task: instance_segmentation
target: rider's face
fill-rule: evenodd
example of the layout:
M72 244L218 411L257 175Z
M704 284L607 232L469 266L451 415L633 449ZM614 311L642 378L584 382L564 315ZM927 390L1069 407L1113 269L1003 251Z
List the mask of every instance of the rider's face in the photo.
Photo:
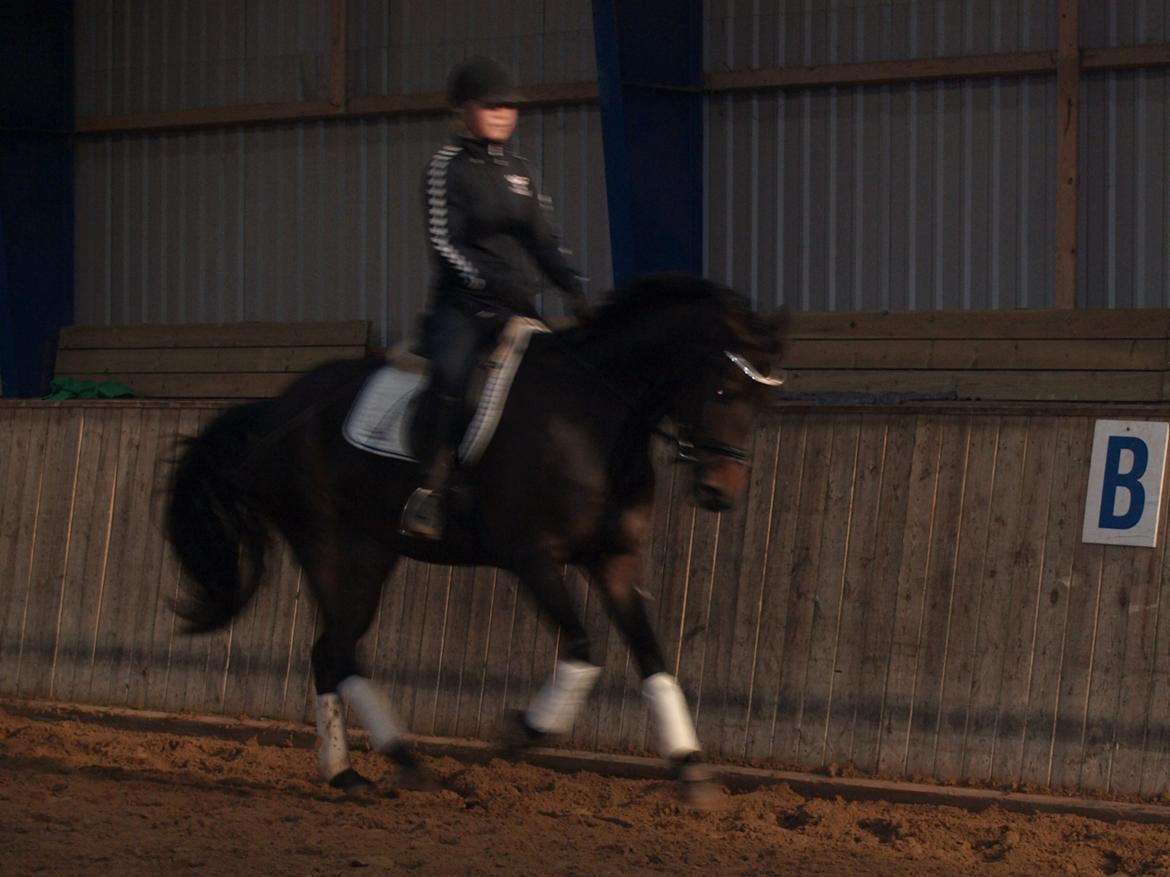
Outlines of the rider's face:
M470 100L464 107L464 117L468 130L476 137L496 143L504 143L510 138L517 124L518 111L514 105L503 105L485 104Z

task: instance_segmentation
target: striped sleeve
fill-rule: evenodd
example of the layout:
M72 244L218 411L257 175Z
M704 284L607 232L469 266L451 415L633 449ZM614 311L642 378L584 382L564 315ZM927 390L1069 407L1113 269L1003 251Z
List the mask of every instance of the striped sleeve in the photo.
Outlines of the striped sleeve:
M440 258L451 267L469 289L478 290L485 288L485 281L471 261L452 244L450 233L450 209L448 195L448 183L449 167L453 158L461 152L461 146L449 145L440 149L433 157L427 172L427 194L428 232L431 245Z

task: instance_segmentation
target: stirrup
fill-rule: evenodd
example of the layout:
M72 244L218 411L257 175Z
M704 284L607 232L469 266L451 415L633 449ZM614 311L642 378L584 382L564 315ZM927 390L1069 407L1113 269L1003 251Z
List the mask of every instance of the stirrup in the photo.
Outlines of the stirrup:
M441 492L425 487L419 487L411 494L404 507L400 523L400 532L404 535L433 540L442 539L444 525L443 496Z

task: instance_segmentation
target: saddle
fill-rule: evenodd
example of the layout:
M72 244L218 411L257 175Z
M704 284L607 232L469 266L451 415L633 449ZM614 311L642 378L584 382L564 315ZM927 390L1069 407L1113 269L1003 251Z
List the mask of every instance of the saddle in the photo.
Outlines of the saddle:
M429 383L430 361L406 348L392 353L387 363L369 376L359 392L343 426L343 436L355 447L378 455L416 462L420 456L412 441L413 424L423 407ZM479 459L494 433L517 370L533 333L550 331L541 321L525 317L512 317L503 329L495 346L489 350L476 367L470 380L467 410L471 413L456 453L461 466L470 466Z

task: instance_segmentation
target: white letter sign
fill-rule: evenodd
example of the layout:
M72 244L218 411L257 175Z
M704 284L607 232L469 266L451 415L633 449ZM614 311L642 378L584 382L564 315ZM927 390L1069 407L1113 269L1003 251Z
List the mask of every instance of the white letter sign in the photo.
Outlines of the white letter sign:
M1083 528L1083 542L1154 547L1157 539L1169 424L1155 421L1096 421Z

